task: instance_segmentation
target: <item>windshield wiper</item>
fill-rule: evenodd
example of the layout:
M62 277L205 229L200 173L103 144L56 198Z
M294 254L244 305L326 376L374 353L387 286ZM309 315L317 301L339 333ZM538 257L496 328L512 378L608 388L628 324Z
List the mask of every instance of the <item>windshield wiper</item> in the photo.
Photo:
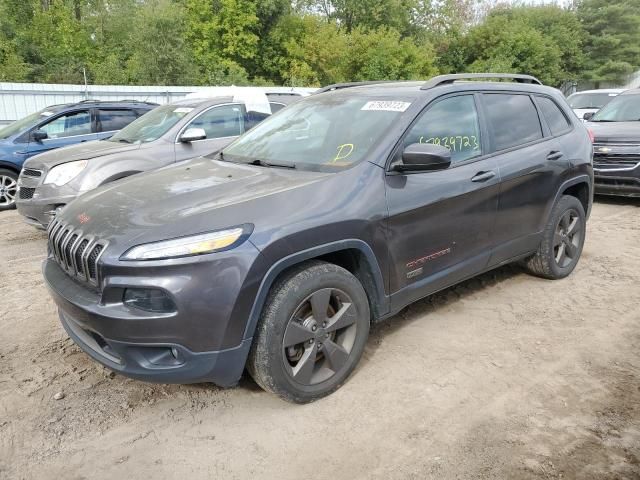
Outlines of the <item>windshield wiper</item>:
M270 162L263 160L259 159L255 159L247 163L257 166L270 167L275 167L295 169L296 167L295 163L291 162Z
M121 138L117 140L119 141L117 142L130 144L132 143L131 141L124 138Z

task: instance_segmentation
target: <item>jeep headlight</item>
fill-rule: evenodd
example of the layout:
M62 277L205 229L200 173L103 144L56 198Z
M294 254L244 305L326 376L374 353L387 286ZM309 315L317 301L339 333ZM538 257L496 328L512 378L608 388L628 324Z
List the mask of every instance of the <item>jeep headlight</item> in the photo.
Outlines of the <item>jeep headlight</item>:
M162 241L139 245L128 250L121 258L123 260L154 260L174 258L206 254L230 249L237 246L247 238L251 230L249 226L239 226L234 228Z
M76 177L86 166L88 162L87 160L83 160L79 161L75 161L66 163L56 166L49 171L44 181L44 184L53 184L59 186L63 186Z

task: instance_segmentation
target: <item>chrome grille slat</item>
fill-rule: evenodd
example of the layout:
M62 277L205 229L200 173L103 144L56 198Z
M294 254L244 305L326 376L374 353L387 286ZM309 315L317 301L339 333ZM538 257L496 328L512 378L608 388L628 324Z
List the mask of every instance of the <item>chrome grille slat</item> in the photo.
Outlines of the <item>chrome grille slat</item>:
M88 235L68 224L64 223L58 219L54 219L48 229L48 240L51 256L61 267L65 272L81 281L87 282L97 287L100 281L98 267L98 263L106 248L107 243Z

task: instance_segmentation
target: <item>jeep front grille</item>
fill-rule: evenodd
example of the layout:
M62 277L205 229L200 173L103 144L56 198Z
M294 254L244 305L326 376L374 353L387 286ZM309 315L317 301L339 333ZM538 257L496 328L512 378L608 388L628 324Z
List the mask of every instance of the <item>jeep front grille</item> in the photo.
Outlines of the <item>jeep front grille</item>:
M50 256L64 269L66 273L79 280L87 282L95 286L99 286L99 277L98 262L106 246L105 242L88 235L84 235L82 231L55 218L48 227L48 239Z

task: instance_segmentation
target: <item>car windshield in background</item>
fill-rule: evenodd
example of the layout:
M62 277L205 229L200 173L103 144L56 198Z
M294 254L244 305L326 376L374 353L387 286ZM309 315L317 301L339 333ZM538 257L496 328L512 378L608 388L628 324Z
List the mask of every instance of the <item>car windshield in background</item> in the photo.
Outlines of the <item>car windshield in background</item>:
M44 110L31 114L6 126L0 130L0 139L6 139L24 130L32 127L53 114L54 113L44 109Z
M617 122L640 121L640 94L636 94L632 95L622 95L617 97L600 110L592 117L591 121L596 122Z
M108 141L126 143L145 143L157 140L178 122L182 118L193 110L193 107L185 107L174 105L164 105L166 106L157 107L131 123L110 138Z
M362 160L394 122L410 105L411 100L404 98L374 98L352 92L345 94L323 94L311 97L288 107L255 127L223 150L223 160L259 163L263 165L286 166L318 171L333 171L345 168Z
M615 93L578 93L571 95L567 100L572 109L600 109L618 95Z

